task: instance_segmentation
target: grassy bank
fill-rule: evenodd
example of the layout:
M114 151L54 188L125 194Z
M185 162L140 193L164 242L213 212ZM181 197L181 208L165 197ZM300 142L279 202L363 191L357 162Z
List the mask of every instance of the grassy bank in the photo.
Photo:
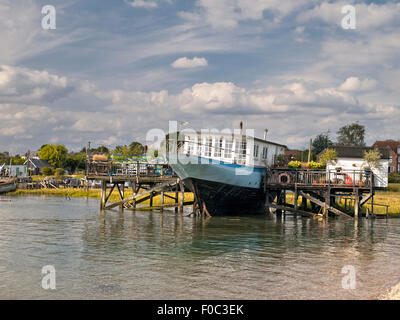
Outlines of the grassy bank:
M27 195L50 196L66 197L77 198L93 198L100 199L101 195L101 189L91 189L87 190L79 188L61 188L59 189L20 189L13 192L8 193L8 195L13 195L22 196ZM114 190L112 194L109 199L110 202L115 202L120 200L118 190ZM193 193L185 193L185 201L193 201ZM153 198L153 204L157 205L161 203L161 196L157 196ZM131 197L133 193L131 189L126 189L124 197L126 198ZM174 203L174 200L167 197L164 197L164 204L170 204ZM165 192L165 195L175 196L175 192ZM149 200L142 202L141 204L149 205ZM140 190L139 192L146 191L144 190Z

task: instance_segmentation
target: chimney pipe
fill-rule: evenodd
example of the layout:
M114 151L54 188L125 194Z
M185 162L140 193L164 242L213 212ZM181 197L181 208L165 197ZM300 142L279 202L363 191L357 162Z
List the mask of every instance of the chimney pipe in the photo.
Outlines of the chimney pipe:
M243 127L243 123L241 120L240 125L240 134L242 137Z
M268 131L268 129L264 129L264 140L266 140Z

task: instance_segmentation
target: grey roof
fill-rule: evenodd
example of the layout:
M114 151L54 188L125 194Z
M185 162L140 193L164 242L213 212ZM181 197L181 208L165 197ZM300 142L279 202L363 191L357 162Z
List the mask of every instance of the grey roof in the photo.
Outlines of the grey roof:
M374 147L365 147L343 146L333 146L328 149L333 149L337 151L338 158L363 158L366 151L369 151L375 149ZM382 155L381 159L389 159L390 155L389 157L390 149L388 148L378 148L378 149ZM325 152L326 149L320 153L320 155Z
M52 165L45 160L41 159L27 159L24 164L27 164L28 161L32 163L35 167L41 169L45 167L53 167Z

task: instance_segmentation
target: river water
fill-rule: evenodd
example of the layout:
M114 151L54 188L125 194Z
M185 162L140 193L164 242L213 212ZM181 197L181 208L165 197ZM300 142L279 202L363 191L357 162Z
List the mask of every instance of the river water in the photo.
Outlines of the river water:
M351 220L331 219L327 222L306 218L288 216L284 219L273 216L213 217L207 221L170 212L155 212L109 211L103 214L99 210L99 201L92 199L69 199L52 197L2 197L0 199L0 299L240 299L374 299L386 289L400 281L400 219L361 219L357 222ZM42 268L47 265L55 266L56 290L42 289ZM347 275L341 272L344 266L354 266L356 289L342 287L342 279Z

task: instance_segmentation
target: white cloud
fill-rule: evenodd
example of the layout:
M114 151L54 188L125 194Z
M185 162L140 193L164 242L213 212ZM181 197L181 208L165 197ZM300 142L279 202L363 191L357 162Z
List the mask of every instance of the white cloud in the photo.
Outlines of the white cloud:
M192 59L186 57L182 57L173 62L171 65L174 68L192 68L203 67L208 65L208 61L204 58L201 58L195 57Z
M33 70L25 68L5 65L0 65L0 97L2 103L43 103L53 101L68 94L72 88L68 83L66 77L62 77L43 71Z
M376 87L377 83L375 80L366 78L368 79L360 80L359 78L355 77L350 77L346 79L344 83L340 85L339 89L343 91L364 91L373 89Z
M373 3L369 4L363 3L352 4L353 1L340 1L336 2L324 2L308 10L303 11L298 16L296 20L303 23L318 20L330 25L340 27L342 19L345 15L341 11L343 6L351 4L356 8L356 32L363 32L376 31L377 29L382 27L398 25L400 20L400 4L391 2L378 5Z
M196 5L198 10L187 12L181 12L180 16L188 21L197 24L207 24L216 29L229 29L237 27L239 23L248 20L258 21L264 19L264 12L268 11L274 15L274 21L278 22L282 19L309 2L308 0L287 1L273 0L254 0L250 1L246 0L197 0Z
M129 5L133 7L142 8L150 9L151 8L157 8L158 6L159 5L155 2L154 1L136 0L132 1L134 2L129 2Z

